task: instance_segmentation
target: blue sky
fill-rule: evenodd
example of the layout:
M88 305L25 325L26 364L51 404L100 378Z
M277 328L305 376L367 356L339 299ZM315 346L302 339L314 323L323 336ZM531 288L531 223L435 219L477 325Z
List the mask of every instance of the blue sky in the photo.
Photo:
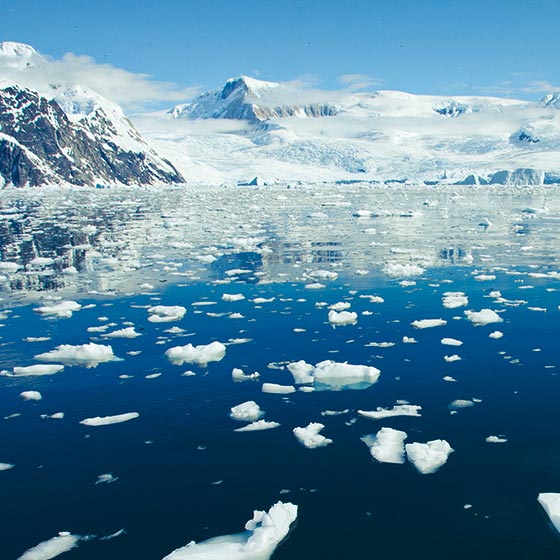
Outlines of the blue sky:
M341 88L355 81L374 89L396 89L415 93L495 95L534 99L553 89L560 89L559 38L560 0L413 1L311 0L231 0L227 2L211 0L137 0L133 2L98 0L87 2L52 0L0 0L0 39L29 43L43 53L58 59L68 52L93 57L98 64L110 64L134 73L148 73L154 80L175 83L178 89L196 85L205 89L219 86L229 77L244 74L275 81L301 80L324 89ZM340 77L357 74L363 76L345 79Z

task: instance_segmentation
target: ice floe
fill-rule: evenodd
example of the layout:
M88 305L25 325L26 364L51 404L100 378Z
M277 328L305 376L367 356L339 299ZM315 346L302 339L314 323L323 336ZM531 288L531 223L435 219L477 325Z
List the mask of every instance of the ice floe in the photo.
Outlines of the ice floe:
M258 420L251 423L243 427L233 430L236 432L244 432L266 430L276 428L280 426L280 423L272 421Z
M538 503L542 506L553 525L558 532L560 532L560 493L540 493L538 496Z
M253 518L245 524L245 532L237 534L217 537L198 543L193 541L169 554L163 560L256 560L269 560L277 546L285 539L297 517L298 507L291 503L278 502L267 511L254 511Z
M135 330L135 327L128 327L121 329L117 330L107 333L101 335L102 337L107 338L127 338L129 339L138 337L143 335Z
M357 411L361 416L372 419L380 419L398 416L406 416L419 417L421 416L420 411L422 407L418 405L402 404L397 404L390 409L378 407L375 411L371 411L359 410Z
M456 410L462 408L466 408L471 407L475 405L475 402L472 400L461 399L457 399L453 401L448 405L448 409L452 410Z
M232 294L224 293L221 298L224 301L229 302L233 302L240 301L245 299L244 295L240 293L236 294Z
M375 383L378 379L381 371L372 366L356 365L325 360L313 366L302 361L289 363L287 367L294 378L294 383L316 383L316 389L363 389L368 387Z
M503 333L500 331L494 331L488 335L490 338L495 339L499 339L503 337Z
M468 297L462 292L444 292L442 300L443 306L450 309L456 308L468 305Z
M262 388L262 392L266 393L279 394L290 394L296 391L295 387L291 386L282 385L273 383L263 383Z
M408 460L412 463L421 474L428 474L435 473L439 468L445 464L450 454L454 451L446 440L439 439L430 441L426 443L416 443L406 444L405 448Z
M387 263L382 269L384 273L388 276L397 278L404 277L418 276L424 273L425 269L418 265L409 263L405 264L399 263Z
M414 320L411 324L414 328L421 329L431 328L446 325L447 321L440 318L438 319L430 319Z
M204 368L208 363L213 362L221 361L224 357L226 353L226 346L218 341L214 341L207 345L200 345L194 346L190 343L185 346L179 346L168 349L165 354L174 365L181 365L184 363L193 363Z
M444 356L444 360L449 363L457 361L459 361L462 359L459 355L455 354L451 355L446 355Z
M23 377L34 376L53 375L64 370L64 365L50 364L36 364L29 366L13 367L13 374L6 371L0 372L0 375L8 376Z
M4 471L12 469L15 465L7 463L1 463L0 461L0 471Z
M81 539L81 537L67 532L60 532L57 536L42 542L23 553L17 560L49 560L64 553L76 547Z
M32 400L37 401L42 399L42 394L38 391L24 391L20 393L20 396L25 400Z
M326 446L332 443L332 440L325 437L318 432L323 430L325 426L320 423L312 422L305 427L297 427L293 429L293 433L300 443L306 447L311 449Z
M508 441L506 437L500 436L491 435L484 439L488 443L505 443Z
M253 401L247 401L231 408L230 416L233 419L241 421L253 422L257 420L263 416L264 412L260 408L258 404Z
M95 484L110 483L112 483L118 480L118 477L114 477L111 473L106 473L104 474L98 475Z
M492 323L496 323L503 322L503 319L494 311L490 309L483 309L477 312L469 310L463 311L468 320L475 326L481 326L486 325Z
M35 312L46 316L54 316L60 318L67 318L71 317L74 312L78 311L83 307L78 302L69 300L70 301L63 301L54 305L46 306L39 307L34 309Z
M460 346L464 343L462 341L452 338L444 338L442 339L441 340L441 344L445 345L454 346Z
M125 413L117 415L101 417L98 416L84 419L79 423L88 426L100 426L109 425L126 422L139 417L139 412L132 412L130 413Z
M368 447L373 458L379 462L387 463L402 464L405 460L405 454L404 441L407 437L406 432L386 427L382 427L377 433L364 436L361 439Z
M111 346L91 343L76 346L65 344L57 346L55 349L45 353L35 355L35 359L51 362L59 362L65 365L72 366L84 366L87 368L93 368L102 363L120 360L114 354Z
M148 309L149 316L148 321L156 323L171 322L181 320L187 312L186 308L182 306L167 306L160 305L156 306L150 307Z

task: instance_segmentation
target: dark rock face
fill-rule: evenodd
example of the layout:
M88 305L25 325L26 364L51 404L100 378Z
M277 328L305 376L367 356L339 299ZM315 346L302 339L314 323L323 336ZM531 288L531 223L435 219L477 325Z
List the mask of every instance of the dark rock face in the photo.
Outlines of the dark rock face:
M83 122L71 122L56 101L47 99L35 91L16 86L11 86L0 91L0 174L6 183L17 187L28 186L40 186L46 183L68 183L79 186L95 185L100 182L110 184L118 183L128 185L134 184L145 185L157 183L176 183L184 181L178 171L167 160L162 160L145 144L146 151L127 151L113 141L116 133L110 120L99 108L94 118Z

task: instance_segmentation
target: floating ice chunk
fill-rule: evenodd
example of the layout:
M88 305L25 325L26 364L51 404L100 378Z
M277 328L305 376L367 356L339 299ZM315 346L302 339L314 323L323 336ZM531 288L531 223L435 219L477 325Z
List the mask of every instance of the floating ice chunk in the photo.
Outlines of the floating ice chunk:
M406 432L401 431L390 428L384 427L378 431L376 435L371 434L362 437L361 439L369 448L373 458L380 462L387 463L402 464L405 460L405 454L404 441L407 437Z
M376 419L380 419L397 416L408 416L419 417L421 416L420 411L422 407L418 405L402 404L398 405L394 405L392 409L388 409L379 407L374 411L357 410L358 414L367 418Z
M447 324L447 321L440 318L441 319L430 319L414 320L411 324L414 328L421 329L430 328L439 326L443 326Z
M247 401L231 408L230 415L232 419L243 421L252 422L256 421L264 415L264 413L260 408L258 404L253 401Z
M81 538L80 536L74 535L67 532L60 532L57 536L49 540L40 543L34 547L30 548L19 557L18 560L49 560L70 550L77 546Z
M560 493L540 493L538 496L538 501L545 511L556 530L560 533Z
M500 331L494 331L488 335L491 338L495 339L499 339L503 337L503 333Z
M107 333L100 336L107 338L129 338L127 339L135 338L139 336L142 336L141 333L136 332L134 327L128 327L121 329Z
M333 310L330 310L328 314L328 319L330 324L334 326L353 325L357 323L358 316L356 312L341 311L340 314Z
M309 364L302 360L291 363L287 365L287 369L289 370L293 377L296 384L314 383L314 379L313 373L315 369L313 365Z
M242 319L246 317L240 313L232 313L227 317L230 319Z
M236 432L242 432L255 431L266 430L276 428L280 426L280 423L272 421L259 420L251 423L243 427L233 430Z
M397 278L402 277L408 277L421 275L425 272L424 268L418 265L414 264L391 263L387 263L382 270L388 276Z
M234 381L238 381L253 380L257 379L261 376L259 372L255 372L251 374L246 374L239 368L233 368L232 373L232 378Z
M402 342L408 344L412 344L417 343L417 340L412 337L404 336L403 337Z
M33 400L37 401L42 399L42 394L38 391L24 391L20 393L20 396L25 400Z
M449 410L456 410L462 408L466 408L471 407L475 405L475 402L471 400L461 399L456 399L449 404L448 407Z
M65 413L63 412L56 412L58 413L53 413L52 415L48 415L45 417L52 419L63 419L65 415Z
M406 444L405 448L408 460L412 463L421 474L430 474L436 472L439 468L445 464L450 453L454 451L446 440L439 439L430 441L426 443L416 443Z
M444 381L449 382L456 382L458 381L454 378L450 376L444 376L443 379Z
M336 280L338 277L338 273L333 271L323 270L318 270L308 273L309 274L307 275L316 280Z
M232 294L224 293L221 299L224 301L231 302L240 301L245 299L244 295L240 293L236 294Z
M79 423L88 426L98 426L109 425L113 424L122 423L139 417L139 413L133 412L111 416L86 418Z
M160 305L156 306L150 307L149 306L148 311L149 314L148 321L156 323L177 321L183 318L187 311L185 307L181 306L167 306Z
M332 443L332 440L324 437L319 432L325 428L324 424L311 422L307 427L297 427L293 429L293 433L300 443L306 447L311 449L326 446Z
M274 301L275 299L275 297L267 298L257 297L252 300L254 304L259 305L263 304L264 303L270 303Z
M489 443L505 443L508 441L506 437L500 436L491 435L486 438L485 441Z
M38 364L34 365L21 367L13 367L13 374L6 371L0 372L0 375L8 376L9 377L13 376L22 377L33 376L52 375L60 372L64 369L64 365L48 364Z
M453 355L446 355L444 356L444 360L449 363L462 360L462 359L459 355L455 354Z
M111 346L92 343L80 345L75 346L66 344L57 346L55 349L45 353L35 355L35 359L51 362L60 362L65 365L74 366L84 366L87 368L95 368L101 363L120 360L114 354Z
M34 311L40 314L45 315L55 316L61 318L68 318L72 316L73 312L79 311L83 306L75 301L63 301L59 303L51 306L44 306L34 309Z
M348 302L338 302L329 306L329 309L338 312L346 310L350 308L351 304Z
M163 560L218 560L222 559L235 560L269 560L277 546L283 541L288 534L291 525L297 518L297 506L291 503L278 502L267 511L254 511L253 518L245 524L245 532L237 534L221 536L198 543L192 542L166 556Z
M111 473L106 473L104 474L98 475L95 484L108 483L112 483L118 480L118 477L114 477Z
M330 410L322 411L321 414L323 416L335 416L348 414L350 411L350 409L343 409L345 410L336 411Z
M456 346L460 346L464 343L461 341L456 339L450 338L445 338L441 339L441 344L445 345Z
M364 345L366 347L370 347L387 348L395 346L395 343L391 342L371 342Z
M468 305L468 297L462 292L445 292L443 295L442 301L444 307L452 309Z
M464 311L464 313L469 321L475 326L481 326L492 323L496 323L503 322L503 319L494 311L490 309L483 309L478 312L468 310Z
M4 471L12 469L15 465L7 463L1 463L0 461L0 471Z
M51 337L45 336L41 337L26 337L24 340L24 341L29 342L42 342L51 340Z
M279 394L290 394L296 391L295 387L291 386L281 385L273 383L263 383L262 388L262 392L266 393Z
M354 365L326 360L317 364L312 372L318 389L364 389L377 382L381 371L372 366Z
M197 345L196 347L189 343L189 345L173 347L167 350L165 354L174 365L181 365L184 363L194 363L204 368L210 362L214 362L221 361L224 357L226 353L226 346L218 341L215 341L207 345Z
M305 289L314 290L316 290L321 289L326 287L325 285L317 282L313 283L310 283L305 285Z

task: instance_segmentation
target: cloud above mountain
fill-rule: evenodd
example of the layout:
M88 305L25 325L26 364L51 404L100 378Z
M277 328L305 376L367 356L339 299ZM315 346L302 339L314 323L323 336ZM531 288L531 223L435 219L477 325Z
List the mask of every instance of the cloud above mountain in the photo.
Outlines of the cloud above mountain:
M136 73L105 63L98 63L91 56L66 53L60 60L47 57L34 58L33 64L17 66L13 57L7 58L0 57L0 84L17 83L47 93L54 88L71 86L77 84L90 88L129 111L159 104L165 102L176 102L189 100L200 91L197 87L183 88L174 83L155 80L148 74Z

